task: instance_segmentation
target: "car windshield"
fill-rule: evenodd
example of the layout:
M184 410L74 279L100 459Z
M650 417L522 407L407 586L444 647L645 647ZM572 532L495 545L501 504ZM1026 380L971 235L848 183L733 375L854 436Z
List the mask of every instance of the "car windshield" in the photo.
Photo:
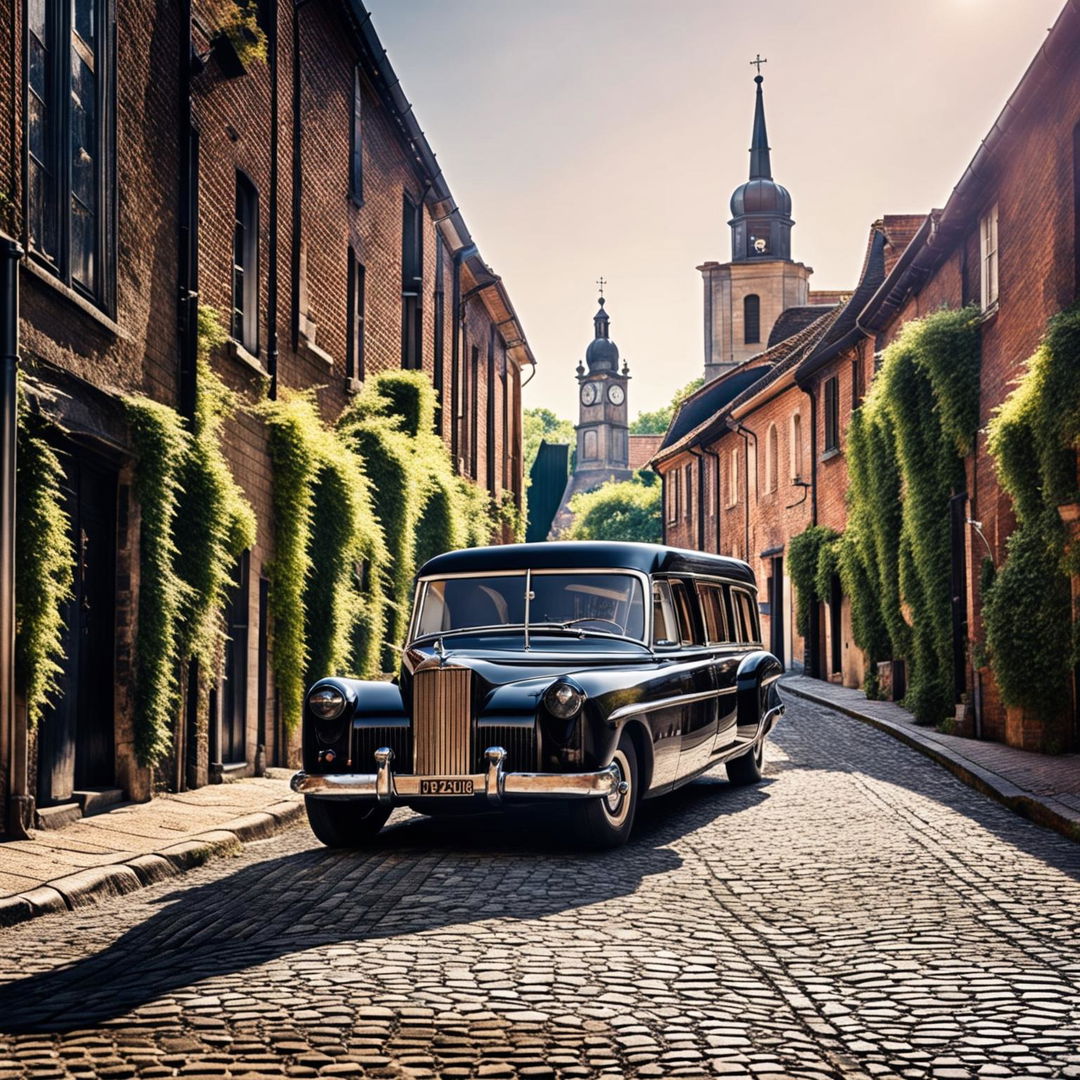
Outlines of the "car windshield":
M527 617L529 635L598 634L643 641L645 634L645 607L641 582L635 575L620 573L572 572L537 572L488 576L481 575L429 580L422 589L415 624L415 637L454 634L479 629L498 628L525 632Z

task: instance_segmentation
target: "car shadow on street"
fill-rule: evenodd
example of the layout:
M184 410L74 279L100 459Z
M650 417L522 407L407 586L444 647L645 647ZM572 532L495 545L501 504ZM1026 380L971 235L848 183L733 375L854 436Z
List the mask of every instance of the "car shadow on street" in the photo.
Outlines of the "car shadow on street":
M94 1027L159 998L209 979L255 967L292 953L350 942L384 939L494 918L531 920L633 894L646 879L678 869L683 861L668 845L720 815L737 813L768 797L763 789L739 788L709 777L662 799L644 802L629 846L604 853L581 853L558 812L532 810L461 817L413 817L386 829L370 850L340 851L317 846L288 856L254 862L231 874L221 875L217 864L198 873L215 873L215 880L148 898L158 909L96 954L59 968L0 985L0 1033L58 1033ZM119 903L146 904L138 896Z

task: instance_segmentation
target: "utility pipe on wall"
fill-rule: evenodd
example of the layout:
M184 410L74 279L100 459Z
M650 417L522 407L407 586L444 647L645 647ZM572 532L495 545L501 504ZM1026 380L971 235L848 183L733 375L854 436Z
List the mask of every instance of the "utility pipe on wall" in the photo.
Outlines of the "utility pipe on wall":
M11 836L27 839L33 816L33 801L29 793L27 729L25 711L17 709L15 695L15 548L17 421L17 375L19 360L19 265L24 252L20 244L9 237L0 237L0 349L2 353L2 372L0 376L0 766L6 765L8 771L7 794L7 831Z

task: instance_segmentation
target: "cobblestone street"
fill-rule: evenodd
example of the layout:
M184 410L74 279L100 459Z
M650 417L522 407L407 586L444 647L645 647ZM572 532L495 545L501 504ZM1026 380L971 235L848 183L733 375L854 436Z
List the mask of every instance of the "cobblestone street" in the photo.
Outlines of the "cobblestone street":
M945 770L882 733L808 702L789 699L788 713L769 746L766 782L746 790L711 776L645 808L630 847L603 855L580 855L560 840L558 827L522 816L436 822L399 813L374 852L359 854L329 852L303 826L133 896L0 931L0 1077L227 1075L442 1077L900 1076L914 1078L1080 1076L1080 846L1033 825L958 783Z

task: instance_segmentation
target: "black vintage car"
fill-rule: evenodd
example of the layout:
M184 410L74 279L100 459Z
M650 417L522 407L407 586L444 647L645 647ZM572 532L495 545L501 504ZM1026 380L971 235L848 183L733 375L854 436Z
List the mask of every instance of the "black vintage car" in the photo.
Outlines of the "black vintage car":
M377 834L396 804L433 814L520 800L566 800L581 843L606 848L627 841L639 799L662 795L723 762L733 784L759 781L764 739L783 711L775 685L783 670L777 658L761 649L754 577L748 565L737 560L650 544L570 542L511 545L451 552L428 561L418 573L413 614L399 676L391 683L322 678L307 693L303 721L303 770L293 777L292 788L305 795L308 818L317 837L330 846L359 846Z

